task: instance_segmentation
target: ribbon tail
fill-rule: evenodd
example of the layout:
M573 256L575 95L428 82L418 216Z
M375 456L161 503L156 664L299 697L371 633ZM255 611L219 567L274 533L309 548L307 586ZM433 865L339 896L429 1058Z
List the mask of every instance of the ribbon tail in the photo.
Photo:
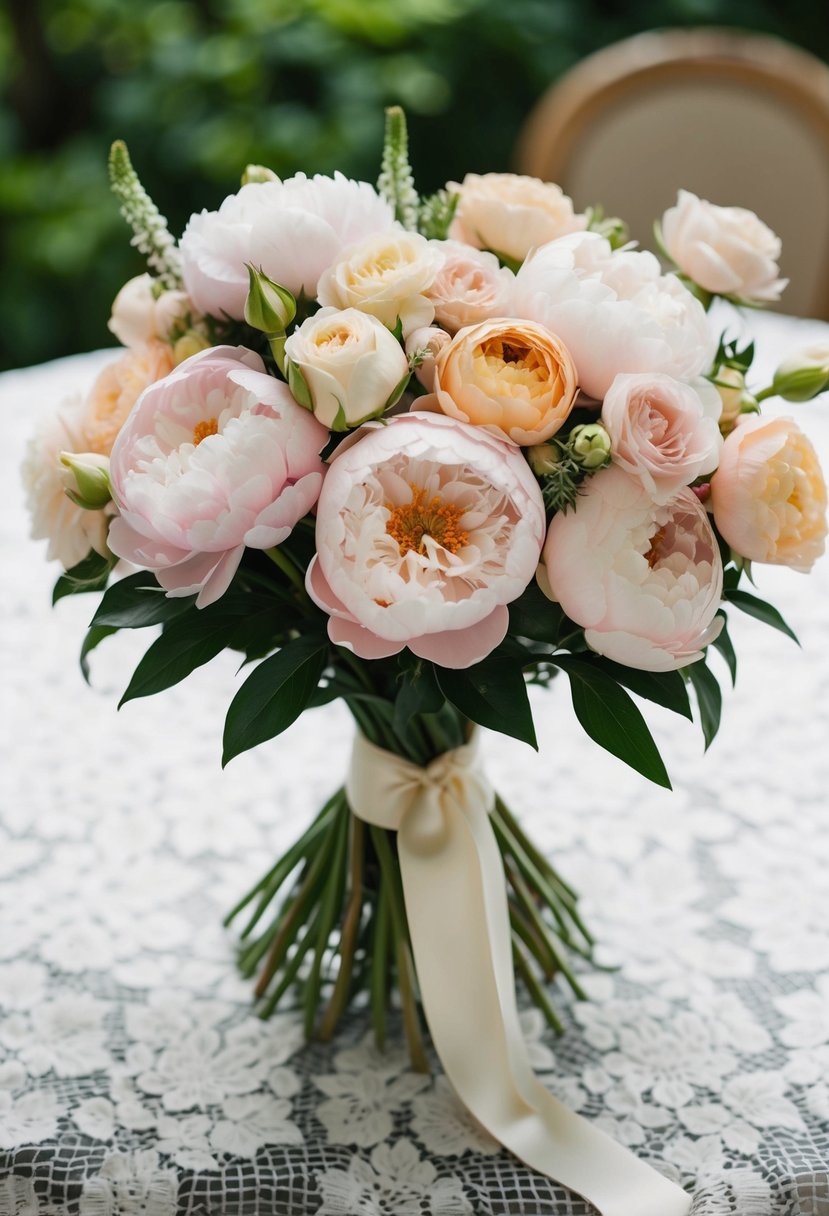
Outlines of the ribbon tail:
M506 885L501 858L485 805L462 808L453 799L445 814L440 849L423 851L414 815L404 815L398 834L398 847L408 922L424 1011L437 1053L458 1096L487 1131L528 1165L582 1195L605 1216L687 1216L691 1199L684 1191L565 1106L546 1090L532 1071L520 1029L514 983Z

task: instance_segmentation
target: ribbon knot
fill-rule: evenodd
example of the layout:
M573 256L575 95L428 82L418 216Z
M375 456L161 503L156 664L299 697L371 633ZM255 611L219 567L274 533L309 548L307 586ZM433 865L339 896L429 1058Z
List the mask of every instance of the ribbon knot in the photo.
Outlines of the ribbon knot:
M345 789L353 813L371 824L398 832L398 853L408 923L424 1014L444 1070L461 1100L488 1132L528 1165L580 1193L605 1216L687 1216L691 1201L687 1194L558 1101L534 1076L521 1033L515 996L509 916L503 863L489 818L495 796L477 761L477 739L438 758L423 769L357 735Z

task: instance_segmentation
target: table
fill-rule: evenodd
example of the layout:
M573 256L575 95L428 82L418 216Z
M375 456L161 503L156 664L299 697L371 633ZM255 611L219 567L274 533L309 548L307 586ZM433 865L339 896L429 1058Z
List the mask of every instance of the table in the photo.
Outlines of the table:
M220 769L220 726L237 677L227 654L163 696L114 708L144 645L137 635L110 638L92 655L92 687L84 685L75 661L93 601L78 596L48 607L56 571L28 539L16 472L33 417L65 392L87 383L107 355L98 353L0 377L3 420L3 741L0 825L0 1216L70 1213L80 1216L296 1216L301 1213L383 1216L528 1213L586 1216L587 1205L498 1150L460 1109L438 1069L430 1079L408 1071L397 1026L387 1053L378 1055L359 1011L334 1044L303 1046L298 1016L287 1010L264 1024L250 1010L250 987L234 973L234 935L220 928L221 916L311 815L346 764L351 726L337 705L306 715L286 736ZM650 786L581 736L563 687L537 698L540 755L499 736L486 736L487 764L494 781L577 888L613 970L586 975L589 1003L557 996L567 1033L552 1038L533 1010L523 1016L535 1068L556 1094L694 1193L693 1216L829 1216L829 688L829 560L809 577L764 567L756 578L803 639L803 650L747 617L732 623L741 662L737 689L727 693L723 730L704 760L696 727L647 709L674 781L673 794ZM759 377L791 346L829 338L829 325L761 315L750 320L765 353ZM829 401L786 407L801 416L829 465Z

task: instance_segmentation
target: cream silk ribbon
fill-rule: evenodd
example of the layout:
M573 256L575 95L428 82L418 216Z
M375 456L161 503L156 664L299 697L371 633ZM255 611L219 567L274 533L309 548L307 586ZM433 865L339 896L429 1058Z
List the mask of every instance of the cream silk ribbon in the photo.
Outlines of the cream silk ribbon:
M445 754L423 768L376 746L357 733L346 791L353 812L368 823L398 831L398 849L406 909L423 1008L434 1044L450 1082L465 1105L487 1131L526 1164L582 1195L605 1216L687 1216L691 1197L622 1146L563 1105L540 1082L532 1071L520 1029L515 992L505 877L499 849L488 817L495 797L477 761L477 740Z

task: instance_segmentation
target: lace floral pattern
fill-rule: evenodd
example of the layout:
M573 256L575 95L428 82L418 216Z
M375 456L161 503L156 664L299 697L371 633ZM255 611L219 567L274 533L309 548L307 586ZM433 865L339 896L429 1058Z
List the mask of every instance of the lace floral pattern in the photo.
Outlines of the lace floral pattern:
M353 1014L334 1043L303 1046L300 1014L289 1010L262 1024L250 1010L250 987L233 971L234 938L219 927L222 914L322 801L346 763L351 730L344 714L330 706L305 716L288 737L219 769L221 715L235 677L227 655L163 697L113 710L141 649L141 639L118 634L92 655L93 688L86 688L72 662L91 609L81 596L48 609L51 571L24 537L23 512L10 492L1 522L16 574L1 587L9 674L3 688L14 732L2 764L4 795L0 819L0 1216L217 1216L237 1212L257 1216L454 1216L554 1212L559 1216L589 1216L586 1204L502 1153L457 1101L438 1069L430 1079L410 1072L394 1017L385 1053L377 1053L362 1014ZM822 563L801 600L797 576L763 569L757 577L802 637L802 653L748 618L733 622L741 664L737 690L726 695L725 727L703 764L696 730L649 711L677 792L655 790L582 740L563 688L538 698L540 757L501 737L487 737L490 777L580 891L610 970L585 975L589 1002L558 998L567 1033L554 1040L533 1009L522 1016L533 1065L556 1095L694 1193L693 1216L829 1216L829 942L824 891L829 855L825 804L829 569ZM31 421L31 401L88 379L101 360L91 357L0 378L0 397L14 440L3 450L9 486ZM768 328L768 354L827 336L827 328L761 316L751 324ZM802 406L811 435L829 452L829 420L821 404Z

